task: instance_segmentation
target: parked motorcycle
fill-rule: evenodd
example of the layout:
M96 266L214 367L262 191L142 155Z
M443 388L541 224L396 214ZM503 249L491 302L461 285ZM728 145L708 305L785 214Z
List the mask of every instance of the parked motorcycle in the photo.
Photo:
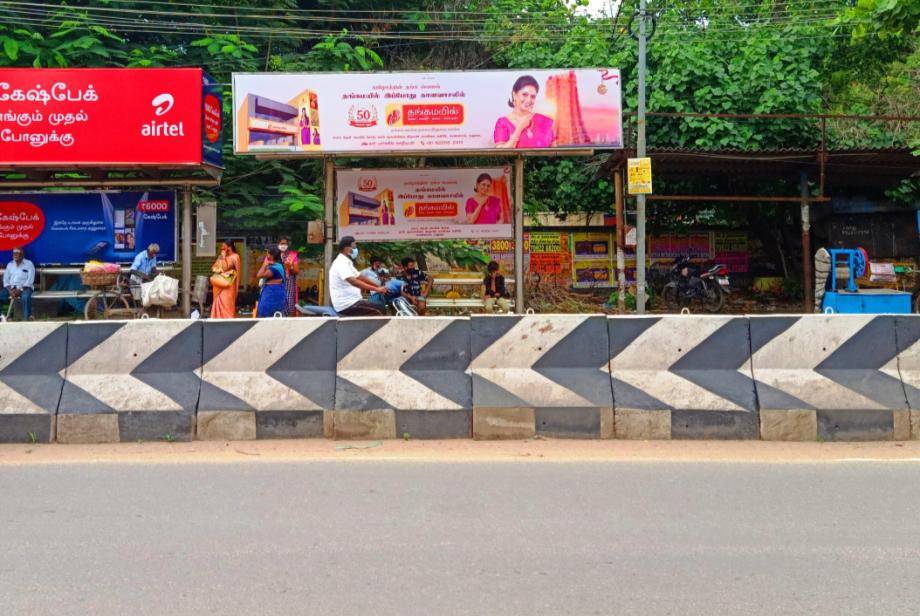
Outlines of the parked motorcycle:
M730 292L730 285L727 266L719 264L702 273L690 261L687 257L679 257L674 263L670 271L671 279L664 287L662 294L663 299L667 305L677 308L688 307L693 300L699 300L708 312L717 313L723 308L727 296Z

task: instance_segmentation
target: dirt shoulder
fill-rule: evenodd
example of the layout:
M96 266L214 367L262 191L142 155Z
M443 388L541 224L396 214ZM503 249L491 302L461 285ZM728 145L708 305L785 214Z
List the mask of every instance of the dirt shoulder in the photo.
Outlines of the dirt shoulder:
M319 439L311 440L168 443L155 442L96 445L0 445L0 465L93 463L228 463L268 461L272 462L326 460L375 460L469 462L492 461L553 461L660 462L805 463L869 461L920 462L920 441L897 443L816 443L693 441L600 441L538 439L489 442L467 440L413 441L335 441Z

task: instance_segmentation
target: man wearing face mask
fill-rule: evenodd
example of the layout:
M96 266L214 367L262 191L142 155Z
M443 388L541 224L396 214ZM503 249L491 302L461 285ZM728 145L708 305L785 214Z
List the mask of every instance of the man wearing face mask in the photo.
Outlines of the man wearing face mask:
M387 289L360 275L354 265L359 253L355 239L349 235L341 238L338 244L339 253L332 263L329 272L329 288L333 309L341 316L384 316L379 306L362 298L361 290L385 294Z

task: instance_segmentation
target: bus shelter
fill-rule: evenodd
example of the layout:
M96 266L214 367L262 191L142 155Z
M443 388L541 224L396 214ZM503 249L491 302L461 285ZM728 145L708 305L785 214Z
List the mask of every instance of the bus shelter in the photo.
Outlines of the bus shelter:
M324 268L329 270L337 237L351 235L361 242L509 238L514 240L515 310L524 312L523 251L524 157L535 156L589 156L598 150L622 148L621 83L618 69L560 69L512 71L369 73L239 73L233 74L234 152L266 159L316 157L324 160ZM364 168L360 162L398 159L415 159L413 168ZM446 157L464 161L455 167L428 166L427 158Z
M222 172L222 123L220 87L200 68L100 69L57 69L7 68L0 70L0 234L0 259L5 264L13 247L22 246L41 274L71 274L90 259L129 264L135 254L151 243L161 244L163 262L181 261L182 315L190 314L192 238L192 200L194 187L218 186ZM54 298L80 297L80 292L55 294ZM181 194L181 226L179 222L178 190ZM33 295L37 299L49 294L45 291Z

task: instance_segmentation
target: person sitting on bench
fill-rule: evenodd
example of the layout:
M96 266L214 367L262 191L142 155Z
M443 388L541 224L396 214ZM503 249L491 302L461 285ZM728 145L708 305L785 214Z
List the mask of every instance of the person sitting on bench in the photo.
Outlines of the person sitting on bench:
M500 312L506 312L510 311L510 296L506 290L504 277L500 272L500 265L495 261L491 261L487 267L487 272L483 279L482 290L482 297L484 301L484 308L487 313L495 312L496 302Z
M3 277L3 288L12 301L19 300L21 305L23 320L33 320L31 303L35 277L35 268L32 262L24 257L24 250L18 246L12 250L13 260L7 264Z

